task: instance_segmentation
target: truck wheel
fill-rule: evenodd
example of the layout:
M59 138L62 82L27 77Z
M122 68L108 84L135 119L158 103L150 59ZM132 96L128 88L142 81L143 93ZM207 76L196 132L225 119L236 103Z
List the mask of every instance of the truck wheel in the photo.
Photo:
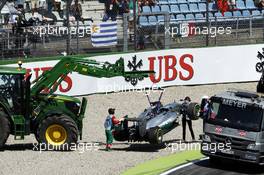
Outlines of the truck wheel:
M0 112L0 149L2 149L6 142L9 136L10 132L10 123L7 117L7 114L5 112L1 111Z
M187 112L187 113L191 120L195 120L199 119L199 117L200 105L198 103L192 102L188 105Z
M44 120L43 121L39 126L37 136L38 134L40 143L46 144L45 145L47 149L48 148L54 150L70 150L71 144L76 144L78 139L78 129L76 124L70 117L63 115L53 115L55 116L51 116Z
M161 129L159 128L151 128L150 130L149 128L148 134L148 138L150 143L153 144L161 144L163 141L163 133Z

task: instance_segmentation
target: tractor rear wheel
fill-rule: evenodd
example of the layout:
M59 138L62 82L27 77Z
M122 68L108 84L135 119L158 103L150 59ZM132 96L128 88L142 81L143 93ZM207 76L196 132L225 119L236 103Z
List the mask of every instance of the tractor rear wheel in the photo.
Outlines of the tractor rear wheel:
M9 136L10 132L10 123L7 117L7 114L5 112L1 111L0 112L0 149L2 149L6 142Z
M153 128L149 129L148 134L148 138L150 143L153 144L161 144L163 141L163 133L161 129L157 127L155 128Z
M76 124L73 119L65 115L54 115L45 119L40 125L38 129L37 135L39 136L39 142L43 144L45 144L46 148L54 150L70 150L72 144L76 144L78 139L78 129Z

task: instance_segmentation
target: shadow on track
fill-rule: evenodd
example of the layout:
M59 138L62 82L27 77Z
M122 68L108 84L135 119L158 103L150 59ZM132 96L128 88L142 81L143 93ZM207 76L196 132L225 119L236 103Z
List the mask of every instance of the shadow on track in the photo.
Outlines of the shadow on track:
M201 167L211 170L209 169L220 170L216 172L221 172L223 172L218 174L225 174L225 175L232 174L232 175L239 174L264 174L264 166L255 165L255 164L241 162L229 160L219 161L219 163L211 163L209 159L207 160L206 160L195 163L195 165L201 168ZM217 174L219 173L215 173Z
M33 143L27 143L25 144L18 144L6 145L0 150L1 152L6 151L22 151L29 150L33 151L34 146Z
M165 148L165 145L163 144L152 145L148 143L144 144L146 143L142 144L132 144L128 147L124 148L112 148L112 150L119 151L125 151L140 152L157 152L161 149Z
M180 139L176 139L172 140L167 140L162 143L163 144L157 144L143 143L139 143L133 142L135 143L121 142L113 143L113 146L111 150L116 151L124 151L141 152L157 152L161 149L163 149L167 147L166 144L173 143L180 143ZM128 147L122 148L115 148L115 145L128 145ZM105 143L99 142L97 142L100 146L105 145ZM105 149L98 149L101 151L105 151Z

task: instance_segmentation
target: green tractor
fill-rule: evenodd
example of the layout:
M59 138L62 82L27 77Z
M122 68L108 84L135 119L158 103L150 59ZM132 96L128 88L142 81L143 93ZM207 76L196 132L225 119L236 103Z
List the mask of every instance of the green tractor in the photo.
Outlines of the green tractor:
M86 108L87 102L86 98L82 98L82 102L77 98L64 95L55 95L54 93L60 84L67 75L72 72L76 72L83 75L101 78L102 77L109 78L117 76L122 76L125 78L141 78L148 77L151 71L137 71L125 72L124 67L124 59L118 59L114 65L107 62L98 62L94 60L90 60L70 57L64 57L50 70L45 72L32 82L30 81L31 75L26 76L26 69L21 67L22 63L20 62L18 68L4 67L5 66L0 67L0 148L2 149L6 142L10 134L13 135L15 140L23 140L26 135L35 134L36 140L40 143L51 145L58 148L66 144L77 143L79 137L82 139L83 120Z

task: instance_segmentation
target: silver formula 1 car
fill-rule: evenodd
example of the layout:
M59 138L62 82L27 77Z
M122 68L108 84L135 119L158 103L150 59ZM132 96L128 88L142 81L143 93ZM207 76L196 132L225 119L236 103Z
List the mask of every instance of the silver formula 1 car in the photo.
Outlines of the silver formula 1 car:
M187 115L192 120L197 120L199 117L200 106L196 103L191 102L191 103L181 100L164 105L160 102L163 94L163 91L162 91L158 100L158 101L151 102L149 96L147 95L148 100L151 107L146 108L137 118L130 118L126 116L124 121L123 121L118 125L114 128L113 135L116 141L127 141L131 142L142 141L147 141L152 144L158 144L162 143L163 139L163 135L167 133L179 125L179 120L182 115Z

